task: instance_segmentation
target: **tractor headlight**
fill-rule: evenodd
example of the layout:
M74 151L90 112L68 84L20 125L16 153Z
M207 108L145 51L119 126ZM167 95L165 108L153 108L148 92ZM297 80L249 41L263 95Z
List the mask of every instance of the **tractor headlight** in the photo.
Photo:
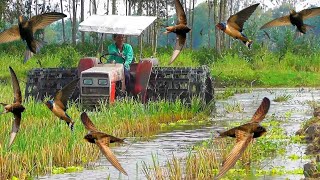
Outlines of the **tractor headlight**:
M99 85L102 85L107 86L108 84L108 80L106 79L99 79L98 82Z
M91 79L84 79L83 82L84 85L92 85L93 84L93 80Z

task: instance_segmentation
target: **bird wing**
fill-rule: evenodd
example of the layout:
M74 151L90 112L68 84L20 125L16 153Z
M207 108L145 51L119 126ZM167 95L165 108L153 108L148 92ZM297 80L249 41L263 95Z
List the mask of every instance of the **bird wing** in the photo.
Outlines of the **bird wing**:
M176 42L175 46L171 59L169 63L169 65L172 64L177 57L180 53L180 52L183 48L184 45L186 41L186 34L177 34Z
M81 120L85 127L88 131L98 131L94 124L92 122L87 115L86 112L83 112L81 115Z
M4 43L13 41L21 39L19 28L16 24L15 26L11 27L11 28L4 31L0 33L0 43Z
M96 140L96 143L98 147L99 147L101 151L105 156L110 163L117 169L124 174L127 175L126 171L123 168L119 162L116 157L107 145L109 140L109 138L103 138Z
M257 4L252 5L246 8L231 16L229 18L227 22L227 24L231 26L241 32L243 28L243 26L246 21L252 14L258 6L261 3L257 3Z
M180 1L181 0L175 0L175 4L176 12L178 19L178 23L176 24L182 24L187 25L187 20L185 12Z
M227 157L219 171L219 172L215 178L216 179L220 179L228 170L234 166L236 162L241 156L249 144L253 137L253 134L250 134L244 131L238 130L236 130L236 137L237 141L235 145Z
M314 17L315 16L320 15L320 7L316 7L316 8L305 9L299 12L300 15L302 15L303 20Z
M291 23L289 15L285 16L284 16L273 20L263 25L260 29L263 29L273 27L282 26L291 25Z
M78 77L77 79L75 79L68 84L66 85L60 90L56 93L54 100L55 103L63 109L66 110L67 104L68 101L70 97L73 93L78 83L79 79Z
M270 100L266 97L264 97L258 109L257 109L250 122L259 123L264 119L270 107Z
M34 34L38 29L42 29L44 28L50 24L65 17L68 17L65 14L56 12L48 12L50 13L46 13L34 16L29 20L29 23L32 28Z
M20 88L18 80L14 71L11 67L9 67L11 76L13 89L14 93L14 103L19 102L21 105L22 101L22 97Z
M15 139L16 135L20 128L21 114L22 113L15 113L14 116L14 121L12 125L12 130L10 134L9 148L11 146Z

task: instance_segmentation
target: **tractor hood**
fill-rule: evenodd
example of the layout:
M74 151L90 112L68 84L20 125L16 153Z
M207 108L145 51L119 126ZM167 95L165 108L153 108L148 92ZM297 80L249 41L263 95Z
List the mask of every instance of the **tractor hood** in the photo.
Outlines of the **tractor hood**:
M140 36L143 31L156 20L156 16L130 16L110 15L92 15L82 22L80 23L79 28L80 31L94 32L110 34L122 34L127 35Z

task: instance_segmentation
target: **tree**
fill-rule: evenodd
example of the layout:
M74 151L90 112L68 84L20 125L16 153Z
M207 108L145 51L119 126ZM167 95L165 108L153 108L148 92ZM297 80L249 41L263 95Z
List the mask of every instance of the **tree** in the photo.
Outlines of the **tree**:
M81 0L81 6L80 4L81 8L81 15L80 20L81 22L84 21L84 0ZM81 40L84 45L85 37L85 36L84 32L81 32Z
M112 0L112 13L114 16L117 12L116 0Z
M63 35L62 33L63 39L64 44L66 42L65 33L65 25L64 18L62 18L62 31ZM63 10L63 1L61 0L60 1L61 12L65 12Z
M76 15L77 11L77 5L76 1L78 0L72 0L72 44L75 45L76 45L76 39L77 27L76 29L77 21Z

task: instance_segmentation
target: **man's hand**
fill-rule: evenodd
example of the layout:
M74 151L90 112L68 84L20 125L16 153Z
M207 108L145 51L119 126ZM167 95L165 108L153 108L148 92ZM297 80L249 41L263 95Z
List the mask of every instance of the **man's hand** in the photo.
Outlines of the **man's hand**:
M124 59L125 61L126 57L126 56L122 53L118 53L118 56Z

